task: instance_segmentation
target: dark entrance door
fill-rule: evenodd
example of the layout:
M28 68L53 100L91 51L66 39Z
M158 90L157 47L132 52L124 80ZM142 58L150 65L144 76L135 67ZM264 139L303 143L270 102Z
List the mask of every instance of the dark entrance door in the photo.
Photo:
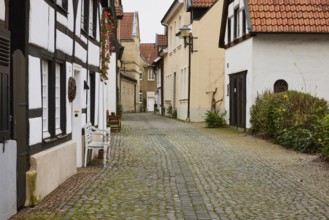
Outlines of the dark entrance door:
M23 207L25 202L26 188L26 172L28 168L28 159L27 146L28 148L27 135L27 100L26 96L27 92L27 87L26 64L26 60L23 54L20 50L16 50L13 54L13 81L13 116L14 120L13 133L14 137L17 141L17 208Z
M232 126L245 129L246 127L246 79L247 71L237 73L229 75L229 81L230 81L229 85L230 91L229 90L230 100L230 109L229 113L230 119L230 126Z

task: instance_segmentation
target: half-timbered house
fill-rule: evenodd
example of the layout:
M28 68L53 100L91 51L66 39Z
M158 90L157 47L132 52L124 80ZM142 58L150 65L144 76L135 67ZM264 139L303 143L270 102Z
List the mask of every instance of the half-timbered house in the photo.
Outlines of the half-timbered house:
M25 0L10 0L10 24L12 40L13 64L12 76L13 82L13 114L15 137L17 137L18 153L18 179L18 191L22 192L19 197L18 206L31 205L44 197L71 176L77 172L77 167L81 167L83 163L83 155L82 130L85 124L90 121L94 126L105 127L104 84L99 73L100 35L100 20L103 7L108 7L108 1L92 0ZM26 175L28 185L24 180Z

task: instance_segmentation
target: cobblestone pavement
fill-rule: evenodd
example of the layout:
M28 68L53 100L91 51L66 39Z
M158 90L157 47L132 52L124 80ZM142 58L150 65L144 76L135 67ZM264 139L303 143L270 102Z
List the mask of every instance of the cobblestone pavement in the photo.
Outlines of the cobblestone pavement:
M309 159L317 156L309 156L282 149L276 146L268 150L268 146L264 146L265 154L260 153L265 142L249 137L237 132L224 136L216 135L217 130L206 129L193 125L151 114L130 114L125 116L122 131L114 135L111 151L111 160L108 167L101 169L58 210L45 212L38 210L17 217L23 219L162 219L316 219L329 219L329 192L323 189L329 187L328 168L323 162L318 162L321 171L314 176L310 172L317 172L313 165ZM307 164L299 164L299 160Z

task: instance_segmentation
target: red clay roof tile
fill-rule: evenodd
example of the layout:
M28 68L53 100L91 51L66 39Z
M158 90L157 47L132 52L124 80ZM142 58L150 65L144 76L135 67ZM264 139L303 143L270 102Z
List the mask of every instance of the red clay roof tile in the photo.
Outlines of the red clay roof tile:
M154 43L141 43L140 46L140 52L142 57L143 55L144 60L151 66L154 60L157 56L157 51Z
M163 48L167 47L167 36L165 35L157 34L157 36L156 43L158 47Z
M252 28L252 32L329 32L329 0L248 0L248 3Z
M218 0L192 0L192 2L191 6L194 7L210 7Z
M134 16L134 12L125 12L123 18L120 23L120 39L123 40L129 40L133 39L133 28Z

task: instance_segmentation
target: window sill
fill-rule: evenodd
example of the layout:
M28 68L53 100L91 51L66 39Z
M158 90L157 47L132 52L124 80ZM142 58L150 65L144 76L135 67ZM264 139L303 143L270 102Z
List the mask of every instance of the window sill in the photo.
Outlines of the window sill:
M48 138L43 140L44 143L48 143L56 141L58 139L55 137L51 137L53 138Z
M61 134L56 136L58 137L56 138L60 139L68 137L68 135L66 134Z

